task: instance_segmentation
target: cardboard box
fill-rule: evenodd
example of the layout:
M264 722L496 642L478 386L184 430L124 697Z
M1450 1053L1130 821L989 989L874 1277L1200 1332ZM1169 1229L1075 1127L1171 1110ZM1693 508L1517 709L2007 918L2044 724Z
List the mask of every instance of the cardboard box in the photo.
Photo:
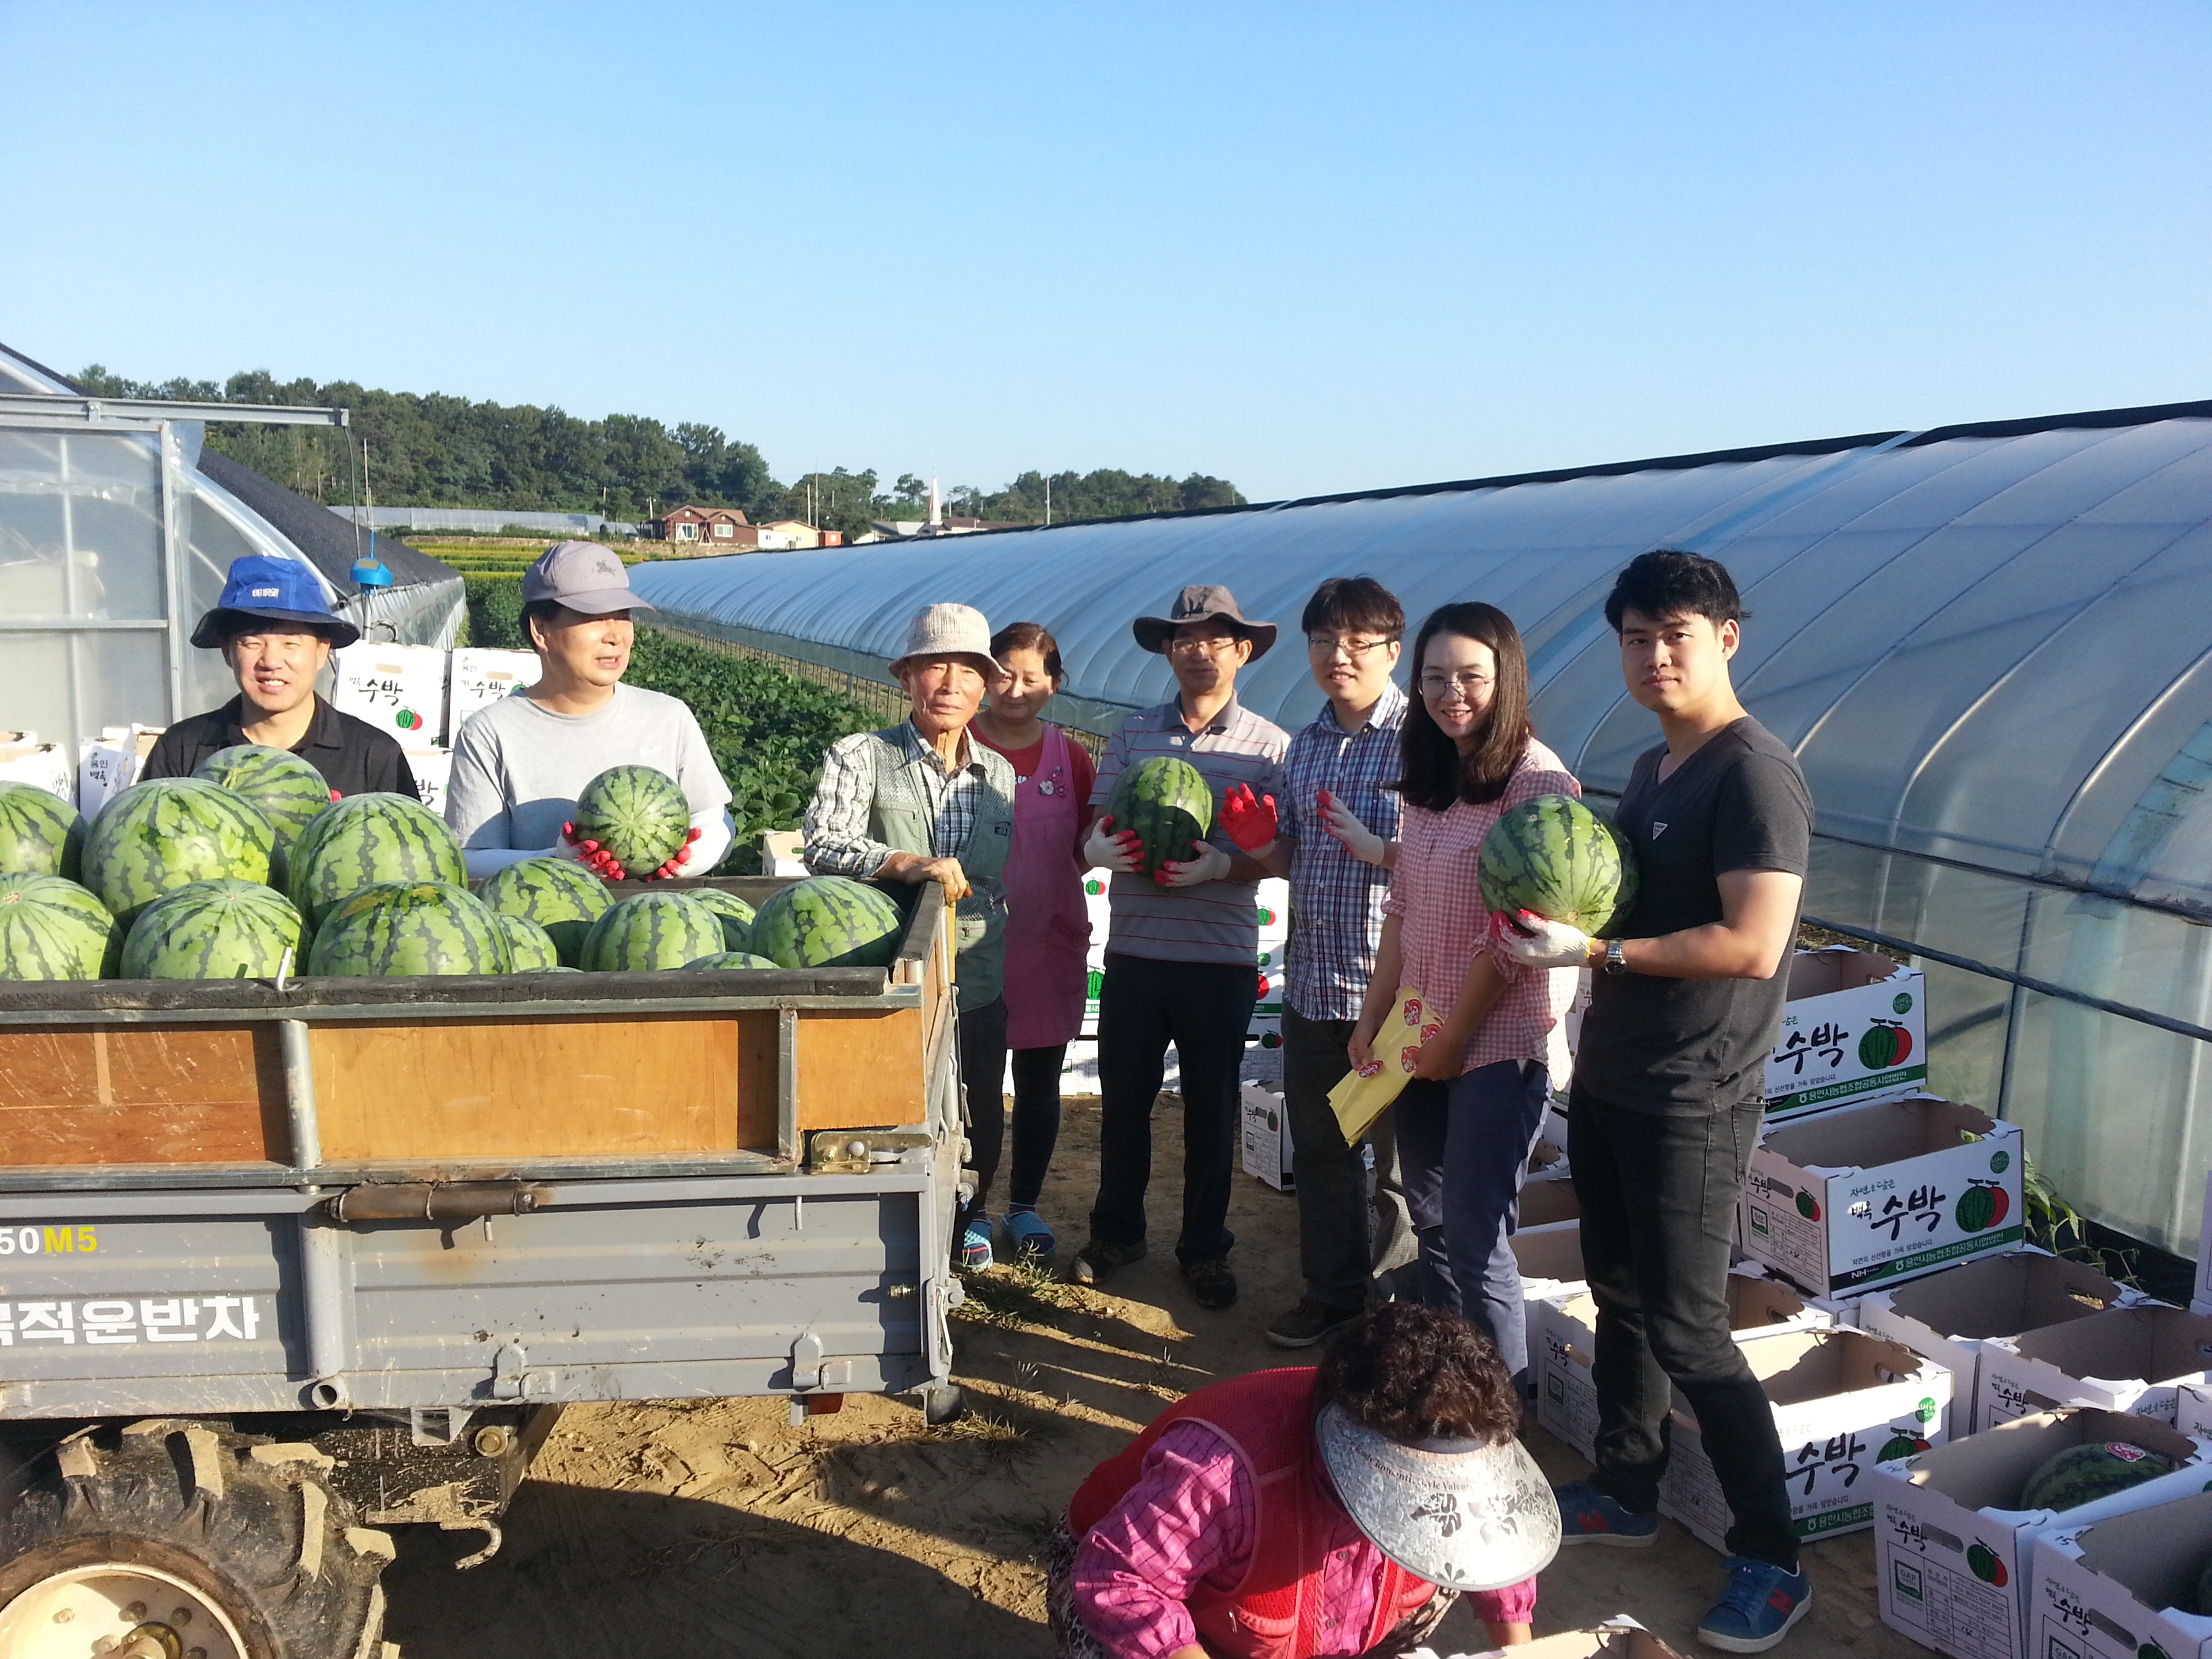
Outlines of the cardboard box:
M1954 1431L1963 1436L1985 1425L1979 1419L1978 1391L1982 1342L1988 1338L2014 1335L2085 1317L2109 1307L2141 1303L2142 1293L2124 1289L2092 1268L2030 1248L2005 1255L1968 1261L1904 1285L1869 1294L1856 1302L1857 1328L1905 1344L1951 1370L1955 1378Z
M1593 1459L1597 1406L1590 1372L1595 1346L1595 1302L1585 1289L1571 1289L1543 1297L1530 1310L1528 1343L1537 1394L1539 1418L1546 1430L1587 1459ZM1824 1328L1833 1325L1832 1315L1808 1303L1779 1281L1755 1269L1729 1274L1728 1286L1730 1324L1740 1338L1770 1335L1784 1330Z
M333 687L331 701L335 707L398 738L404 744L430 745L445 729L446 653L434 647L361 642L332 653Z
M451 751L442 747L406 748L405 758L416 783L422 804L435 814L443 815L452 764Z
M1292 1172L1292 1137L1281 1097L1251 1083L1242 1088L1243 1132L1242 1136L1243 1166L1244 1172L1281 1191L1295 1191Z
M2110 1498L2064 1512L2067 1526L2149 1505L2202 1486L2208 1446L2140 1418L2084 1407L2028 1416L1876 1468L1869 1480L1877 1522L1875 1542L1881 1617L1908 1638L1958 1659L2025 1659L2035 1535L2061 1522L2058 1511L2016 1508L2021 1486L2038 1467L2057 1453L2086 1442L2123 1441L2185 1461L2187 1468Z
M2197 1492L2081 1526L2071 1523L2044 1531L2035 1537L2027 1638L2030 1653L2054 1659L2212 1659L2212 1619L2185 1610L2196 1604L2197 1581L2212 1551L2212 1493Z
M761 859L762 874L804 878L808 873L803 861L803 836L799 831L767 831L763 834Z
M68 755L59 744L38 743L33 733L0 733L0 781L28 784L75 806L76 799L76 771Z
M89 821L106 801L138 781L152 746L164 728L137 725L104 727L100 738L80 740L76 801L81 815Z
M2179 1390L2184 1385L2204 1385L2212 1369L2212 1317L2148 1302L2112 1309L2014 1336L1993 1336L1983 1341L1978 1386L1978 1419L1985 1427L2029 1413L2069 1404L2086 1404L2177 1423Z
M1841 1105L1898 1097L1921 1090L1927 1076L1924 975L1881 956L1842 947L1798 953L1792 961L1781 1035L1767 1064L1765 1095L1770 1123Z
M1578 1198L1571 1181L1547 1181L1523 1184L1518 1207L1517 1231L1534 1232L1571 1227L1578 1230L1581 1214Z
M1561 1632L1509 1649L1487 1650L1480 1654L1454 1654L1452 1659L1683 1659L1681 1656L1626 1613L1601 1626ZM1433 1648L1414 1649L1406 1659L1437 1659Z
M539 672L539 659L533 651L462 648L450 652L443 741L450 746L463 723L477 710L536 684Z
M1919 1096L1831 1113L1769 1130L1754 1155L1737 1214L1741 1249L1817 1297L1856 1294L1931 1273L1966 1257L2003 1253L2022 1242L2022 1138L2017 1126L1996 1121L1973 1107Z
M1906 1348L1853 1330L1831 1328L1746 1337L1739 1345L1768 1395L1784 1455L1793 1522L1800 1539L1824 1538L1869 1527L1874 1522L1869 1473L1877 1462L1943 1441L1953 1390L1950 1373ZM1690 1409L1678 1394L1674 1403L1671 1457L1659 1492L1661 1510L1723 1554L1730 1516Z

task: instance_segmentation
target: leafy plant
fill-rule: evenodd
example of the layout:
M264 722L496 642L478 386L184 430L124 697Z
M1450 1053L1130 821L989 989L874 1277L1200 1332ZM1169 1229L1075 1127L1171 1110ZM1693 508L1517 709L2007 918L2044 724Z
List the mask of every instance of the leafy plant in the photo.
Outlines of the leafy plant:
M2094 1242L2088 1222L2053 1188L2046 1177L2023 1155L2024 1235L2026 1242L2057 1255L2091 1266L2118 1284L2137 1285L2138 1251L2106 1248Z

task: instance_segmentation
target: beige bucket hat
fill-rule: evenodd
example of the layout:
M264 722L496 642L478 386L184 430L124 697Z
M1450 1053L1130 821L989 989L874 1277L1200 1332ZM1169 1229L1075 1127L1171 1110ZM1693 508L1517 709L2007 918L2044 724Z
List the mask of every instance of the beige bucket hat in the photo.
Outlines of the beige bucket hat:
M1149 653L1164 653L1176 628L1185 623L1218 619L1229 623L1238 635L1252 641L1251 660L1258 660L1274 643L1279 631L1276 623L1246 620L1229 588L1219 584L1194 584L1182 587L1167 617L1140 617L1133 623L1133 632L1138 644Z
M983 614L972 607L951 602L927 605L909 621L904 651L888 665L896 678L907 663L920 658L953 656L967 659L990 682L1005 678L1006 671L990 653L990 628Z

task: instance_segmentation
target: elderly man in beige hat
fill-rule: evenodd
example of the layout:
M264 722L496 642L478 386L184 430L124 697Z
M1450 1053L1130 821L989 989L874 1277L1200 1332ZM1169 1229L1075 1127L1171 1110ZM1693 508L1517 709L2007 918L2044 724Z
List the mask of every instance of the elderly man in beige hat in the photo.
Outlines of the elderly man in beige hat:
M1016 779L1007 761L968 733L985 693L1005 681L1005 669L989 653L990 629L982 614L966 605L939 604L926 607L909 622L905 650L889 666L909 696L910 716L896 727L843 738L830 749L803 826L805 861L811 872L913 884L937 880L957 904L956 970L961 1070L969 1092L970 1123L1002 1127L1007 1028L1003 988L1006 905L1000 877L1011 848ZM983 1259L988 1260L989 1230L985 1205L1003 1135L973 1133L976 1190L956 1226L956 1250L965 1254L970 1228L980 1229Z

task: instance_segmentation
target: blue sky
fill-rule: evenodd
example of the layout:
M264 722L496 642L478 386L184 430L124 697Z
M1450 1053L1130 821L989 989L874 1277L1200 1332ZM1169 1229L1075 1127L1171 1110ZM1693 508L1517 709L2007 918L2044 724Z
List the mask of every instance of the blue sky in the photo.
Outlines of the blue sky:
M713 423L759 444L781 477L842 464L994 488L1025 466L1211 471L1262 499L1845 433L2212 396L2212 7L2162 0L2026 3L935 5L58 5L0 0L0 339L66 371L95 360L133 377L220 376L239 368Z

